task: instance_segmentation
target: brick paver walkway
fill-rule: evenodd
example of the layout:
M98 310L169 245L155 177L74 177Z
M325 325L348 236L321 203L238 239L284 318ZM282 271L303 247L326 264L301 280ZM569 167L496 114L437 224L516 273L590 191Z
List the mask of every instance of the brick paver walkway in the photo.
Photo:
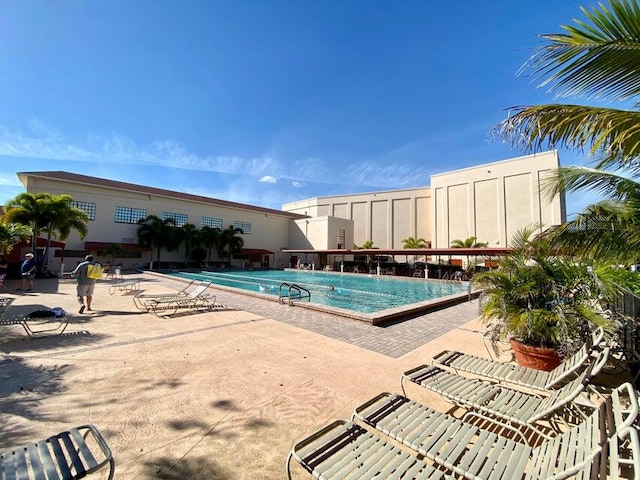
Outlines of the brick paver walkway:
M478 316L478 300L467 302L385 326L373 326L363 322L299 307L293 307L249 296L216 289L217 302L233 308L250 312L310 331L395 358L399 357L455 328L472 320ZM184 284L168 277L161 280L162 285L179 290Z

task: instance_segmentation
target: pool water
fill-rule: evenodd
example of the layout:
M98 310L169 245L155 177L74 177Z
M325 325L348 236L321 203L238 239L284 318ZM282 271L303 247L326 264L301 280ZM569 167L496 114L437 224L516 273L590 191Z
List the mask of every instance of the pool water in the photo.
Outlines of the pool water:
M467 284L397 277L332 273L303 270L264 270L266 271L190 272L173 273L170 275L190 279L211 281L215 284L278 297L282 282L301 286L310 291L312 303L364 313L373 313L392 308L399 307L467 292L468 288ZM285 295L287 290L283 289Z

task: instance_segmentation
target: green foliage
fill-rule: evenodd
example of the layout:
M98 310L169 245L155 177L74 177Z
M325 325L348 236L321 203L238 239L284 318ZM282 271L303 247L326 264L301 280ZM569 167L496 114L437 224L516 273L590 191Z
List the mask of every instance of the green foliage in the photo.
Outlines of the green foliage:
M201 242L201 238L200 231L194 224L187 223L181 227L182 233L182 242L185 246L185 253L184 262L186 267L188 263L188 259L191 254L193 249L200 246Z
M616 299L631 284L621 270L610 267L595 268L555 254L547 238L533 236L535 228L531 227L518 232L512 241L512 252L501 259L499 269L476 274L472 282L484 291L480 317L484 322L492 326L502 339L514 338L527 345L554 348L562 352L567 352L596 325L606 327L609 322L602 313L605 304Z
M191 251L191 258L194 262L199 263L203 262L206 257L207 259L207 250L203 248L199 247L197 247L192 250Z
M221 239L221 229L207 226L203 226L200 232L200 239L202 246L206 248L208 253L207 258L208 262L211 262L212 251L217 251L220 245Z
M87 222L89 221L88 215L82 210L72 206L73 198L68 195L54 195L47 193L22 193L5 203L3 221L9 223L17 223L27 226L31 229L33 250L39 270L42 266L37 260L36 240L44 231L47 235L46 253L48 252L52 238L57 238L63 241L67 239L72 230L78 231L80 238L84 238L88 232Z
M586 150L597 159L593 167L564 167L550 177L545 187L549 195L580 190L592 191L604 196L606 200L591 205L574 220L549 232L548 238L566 253L625 263L636 262L640 256L640 186L636 181L640 170L638 159L640 152L640 113L637 100L632 109L625 110L598 106L559 104L519 107L511 110L509 117L496 127L495 133L507 143L530 151L561 146L580 151ZM530 73L558 97L583 97L626 102L637 99L640 91L640 3L632 0L610 0L608 6L601 2L590 10L582 8L585 19L563 27L564 33L541 35L544 42L520 71Z
M139 243L146 246L156 249L157 255L157 262L160 263L160 254L162 247L170 250L175 249L175 221L171 219L162 219L155 215L149 215L144 219L139 220L139 225L137 233Z
M122 244L118 243L113 243L109 245L109 246L105 253L106 253L110 256L112 265L115 266L116 262L115 261L116 258L120 256L124 253L124 248Z
M29 240L32 233L32 229L25 225L14 223L0 223L0 253L10 253L13 249L15 245L21 241Z
M226 255L230 264L233 254L240 251L244 244L244 239L238 235L243 234L242 229L230 225L228 228L221 232L219 245L218 248L218 255L221 257Z
M471 236L464 240L456 239L452 240L450 247L453 248L484 248L488 246L488 242L478 242L476 236Z
M404 249L408 249L427 248L427 242L424 238L419 238L409 237L402 240Z

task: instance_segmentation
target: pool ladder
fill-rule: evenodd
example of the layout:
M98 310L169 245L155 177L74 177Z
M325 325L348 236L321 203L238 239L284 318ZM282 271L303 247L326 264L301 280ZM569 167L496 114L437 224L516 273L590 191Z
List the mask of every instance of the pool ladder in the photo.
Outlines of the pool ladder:
M311 294L309 290L296 284L291 284L286 282L280 283L279 292L279 303L284 304L287 298L289 306L293 305L292 301L306 299L310 301Z

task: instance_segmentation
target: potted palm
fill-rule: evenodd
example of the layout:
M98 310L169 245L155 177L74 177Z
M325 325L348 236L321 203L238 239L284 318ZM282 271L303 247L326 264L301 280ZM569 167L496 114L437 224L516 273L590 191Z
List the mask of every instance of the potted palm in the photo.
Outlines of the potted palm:
M499 269L476 274L472 282L483 291L481 298L481 319L487 325L494 341L509 340L519 365L549 371L559 364L563 356L573 353L586 339L595 326L608 327L609 321L602 313L603 304L620 293L625 284L611 267L595 268L570 258L554 254L551 243L544 237L534 237L535 227L528 227L515 234L510 246L513 250L501 259Z

